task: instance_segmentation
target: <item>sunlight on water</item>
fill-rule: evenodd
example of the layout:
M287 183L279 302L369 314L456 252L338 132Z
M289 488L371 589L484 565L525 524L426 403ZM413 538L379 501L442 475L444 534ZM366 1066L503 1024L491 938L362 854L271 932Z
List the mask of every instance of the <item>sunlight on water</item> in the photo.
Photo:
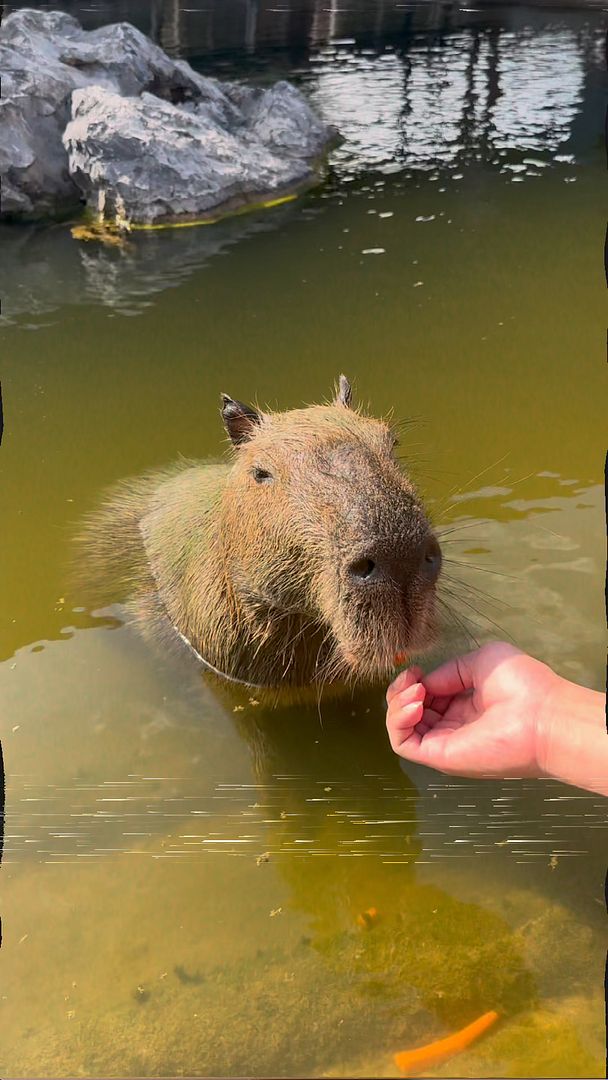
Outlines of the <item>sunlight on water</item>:
M567 30L536 33L477 33L452 34L446 41L432 47L424 40L414 43L406 54L356 55L347 47L326 47L313 59L312 96L320 111L339 129L345 141L334 157L335 167L348 171L387 165L392 173L399 162L403 168L430 169L457 165L460 159L479 155L488 160L505 152L554 151L570 138L573 122L581 105L584 83L583 59L576 33Z
M493 1008L502 1019L477 1045L430 1075L567 1077L604 1075L605 807L602 798L546 780L486 782L447 777L397 760L385 739L383 687L308 708L267 709L248 691L216 696L189 655L157 653L126 626L118 604L92 611L66 572L73 534L108 483L184 456L218 455L225 448L217 406L220 391L282 408L325 398L342 370L374 413L414 419L399 450L443 539L445 636L426 666L477 641L508 638L573 679L602 690L605 678L603 583L605 548L602 464L605 451L601 247L605 224L601 141L605 15L601 10L390 4L153 4L130 1L119 12L205 72L266 82L292 77L342 135L322 185L291 206L198 229L135 237L123 251L80 245L64 225L0 229L5 434L0 456L5 540L0 568L0 723L8 782L3 894L2 1075L395 1076L393 1053L441 1038ZM112 17L113 5L69 5L91 26Z
M584 84L584 67L576 34L565 30L546 33L536 38L529 34L504 36L500 43L498 62L502 73L503 94L495 104L493 119L496 135L495 144L498 149L515 149L556 151L570 138L572 126L582 100Z

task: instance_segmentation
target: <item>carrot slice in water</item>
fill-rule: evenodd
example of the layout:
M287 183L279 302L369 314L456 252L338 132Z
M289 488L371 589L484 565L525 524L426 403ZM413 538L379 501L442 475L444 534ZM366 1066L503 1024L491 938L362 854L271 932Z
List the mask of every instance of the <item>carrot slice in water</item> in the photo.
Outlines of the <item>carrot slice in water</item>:
M379 914L375 907L371 907L358 915L356 920L358 925L364 929L370 929L378 922Z
M400 1070L407 1075L416 1075L424 1069L443 1061L465 1049L472 1042L487 1030L498 1019L498 1013L494 1011L489 1011L461 1030L445 1038L416 1049L398 1053L394 1055L395 1062Z

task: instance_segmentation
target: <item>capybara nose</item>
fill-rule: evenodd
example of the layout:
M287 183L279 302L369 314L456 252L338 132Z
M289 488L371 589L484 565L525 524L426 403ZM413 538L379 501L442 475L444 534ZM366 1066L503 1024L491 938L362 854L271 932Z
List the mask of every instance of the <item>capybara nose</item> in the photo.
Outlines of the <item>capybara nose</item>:
M375 584L384 581L406 587L416 575L421 572L426 582L432 585L437 581L442 566L442 553L437 539L433 536L428 536L418 550L413 552L411 556L405 557L396 552L377 554L373 558L369 556L361 556L347 565L347 573L353 584L360 586Z
M442 564L442 554L440 546L437 540L434 536L430 536L425 543L423 548L422 563L422 570L425 577L430 584L434 584L438 579Z

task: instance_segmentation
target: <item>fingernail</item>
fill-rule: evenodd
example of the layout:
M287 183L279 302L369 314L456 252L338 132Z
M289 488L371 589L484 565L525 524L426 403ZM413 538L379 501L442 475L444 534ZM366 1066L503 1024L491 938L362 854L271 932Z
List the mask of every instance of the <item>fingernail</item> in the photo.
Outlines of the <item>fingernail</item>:
M399 716L404 716L413 715L415 711L420 710L423 706L422 701L414 701L416 702L411 702L400 707L399 712Z
M402 686L405 680L407 674L407 670L404 670L396 677L390 685L389 690L399 690Z
M407 698L407 702L418 701L423 701L426 695L426 691L422 683L416 683L401 692L400 697Z

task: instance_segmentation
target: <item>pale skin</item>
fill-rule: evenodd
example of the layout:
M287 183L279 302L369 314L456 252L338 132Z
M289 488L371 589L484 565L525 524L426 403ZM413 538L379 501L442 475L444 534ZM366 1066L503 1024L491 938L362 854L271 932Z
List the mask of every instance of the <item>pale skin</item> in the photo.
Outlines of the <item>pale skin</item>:
M449 661L426 675L416 666L401 672L387 690L387 727L392 748L401 757L449 774L480 778L549 777L608 796L608 734L606 728L605 695L573 683L555 673L551 668L507 643L496 642Z

